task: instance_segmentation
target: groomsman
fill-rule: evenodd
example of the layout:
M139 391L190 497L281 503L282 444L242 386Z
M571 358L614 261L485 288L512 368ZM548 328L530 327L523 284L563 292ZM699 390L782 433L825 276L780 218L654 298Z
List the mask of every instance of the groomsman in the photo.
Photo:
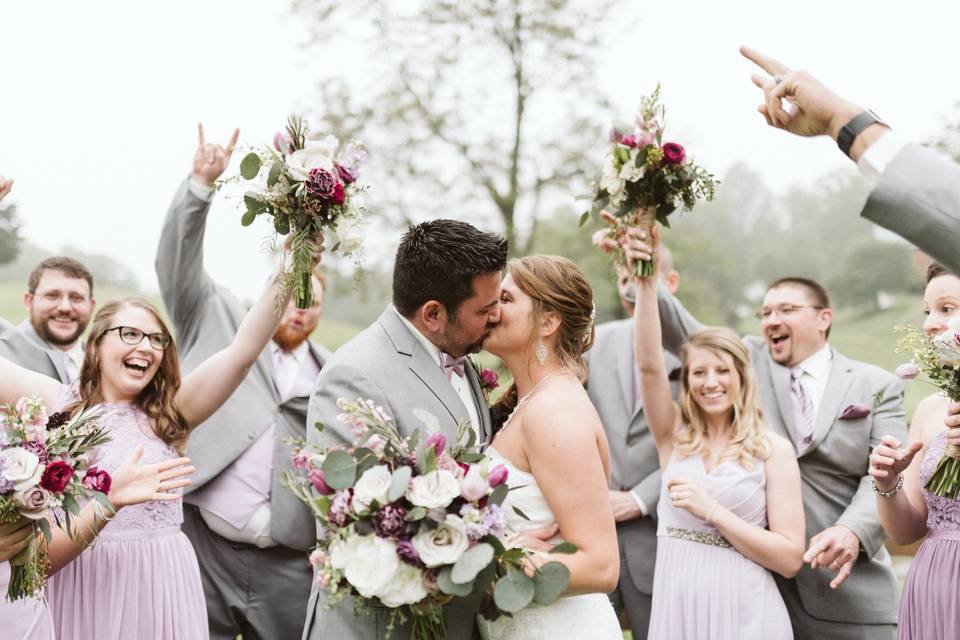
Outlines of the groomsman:
M598 325L593 346L585 355L588 367L587 391L602 421L610 446L610 496L616 520L621 561L619 585L610 596L619 615L625 609L634 640L646 640L649 623L657 536L656 510L660 492L660 470L657 450L647 425L640 399L633 345L633 310L636 294L628 274L621 269L617 280L619 296L627 318ZM673 268L672 254L661 244L656 277L673 295L679 287L679 275ZM674 396L678 394L680 362L674 354L663 352Z
M771 428L794 442L800 468L809 547L803 560L811 565L790 580L774 575L788 608L796 640L846 639L893 640L896 634L897 608L897 582L884 543L885 535L878 518L868 468L868 455L885 434L906 441L906 427L902 386L895 376L877 367L847 358L828 345L828 339L833 318L827 293L818 283L802 278L783 278L769 285L759 315L763 337L746 336L764 415ZM701 326L674 297L662 291L660 309L666 349L676 350L687 336Z
M93 276L83 264L69 257L59 256L45 259L30 273L23 301L29 317L15 327L4 330L0 336L0 355L26 368L59 380L65 384L72 384L78 380L83 358L83 344L81 337L85 331L95 307L93 292Z
M287 438L305 438L307 401L315 381L329 353L307 339L319 322L324 284L321 276L313 276L315 306L302 311L288 304L274 337L236 393L190 437L186 450L197 468L190 492L185 498L183 530L195 548L200 564L212 640L232 640L241 634L246 638L298 638L301 632L312 580L306 552L315 542L315 522L308 508L279 484L282 472L291 469ZM155 262L162 297L173 321L184 372L188 372L231 341L247 309L230 291L213 281L203 266L203 238L214 182L225 170L238 135L236 130L226 148L204 142L202 125L191 176L177 190L163 226Z

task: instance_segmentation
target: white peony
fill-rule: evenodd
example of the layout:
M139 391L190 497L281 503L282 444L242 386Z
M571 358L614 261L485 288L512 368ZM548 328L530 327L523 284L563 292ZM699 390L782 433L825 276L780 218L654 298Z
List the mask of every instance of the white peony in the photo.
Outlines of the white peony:
M388 589L397 572L400 562L396 552L396 544L393 540L381 538L374 534L355 536L348 542L348 550L343 558L344 562L343 570L344 576L353 587L362 595L369 598L378 597ZM335 556L331 554L331 565L338 569Z
M328 136L322 140L306 140L303 149L298 149L287 157L287 171L295 180L304 181L309 177L310 170L315 168L324 169L336 175L334 167L334 156L339 144L338 140L333 136Z
M444 522L439 524L435 529L429 529L422 525L419 531L410 541L426 566L433 567L455 563L469 546L469 541L463 521L460 517L448 513Z
M640 168L636 166L636 160L638 153L638 149L631 149L629 159L621 168L618 177L625 181L634 182L643 177L644 173L644 168L641 164Z
M612 199L618 196L624 189L625 185L625 181L620 177L619 172L615 165L612 155L606 158L603 164L601 178L599 187L607 192Z
M363 513L369 511L371 503L375 501L380 505L386 504L392 478L389 468L384 465L377 465L364 472L354 486L353 507L357 513Z
M39 463L38 457L33 453L20 447L11 447L0 452L3 462L0 466L3 470L3 475L6 479L15 483L14 490L20 492L38 484L44 468Z
M406 492L406 497L412 504L429 509L434 508L445 508L456 498L460 495L459 483L454 474L449 471L440 469L413 478Z
M364 235L363 227L365 226L362 220L351 216L343 216L338 219L335 232L340 251L347 255L349 255L359 250L362 246Z
M428 594L423 579L423 571L402 561L398 565L397 571L392 580L379 595L380 600L383 605L393 608L416 603L424 599Z

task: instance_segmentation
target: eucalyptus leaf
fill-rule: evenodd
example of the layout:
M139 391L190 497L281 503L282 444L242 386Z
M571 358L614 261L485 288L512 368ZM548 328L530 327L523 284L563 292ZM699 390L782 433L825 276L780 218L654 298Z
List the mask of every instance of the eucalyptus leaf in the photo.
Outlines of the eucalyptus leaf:
M464 597L470 595L473 590L473 582L461 583L454 583L451 577L452 568L448 566L441 570L437 577L437 585L442 592L451 595Z
M549 553L570 554L576 553L578 549L576 545L572 543L568 542L563 542L556 545L551 549L550 549Z
M467 452L460 455L460 460L467 463L476 463L480 462L486 458L484 454L472 452Z
M506 484L502 484L497 486L488 498L488 504L501 505L508 493L509 489Z
M69 494L65 494L63 497L62 503L65 509L68 513L78 517L80 511L79 505L73 496Z
M274 162L276 163L272 164L268 174L267 181L267 187L271 188L275 185L279 178L282 170L282 165L278 162Z
M333 451L328 454L321 467L326 484L331 488L335 490L339 490L348 488L352 486L356 480L357 468L356 462L351 455L343 451Z
M46 518L42 517L37 520L38 526L40 529L46 542L49 544L52 538L52 533L49 522Z
M412 469L408 466L404 465L398 467L392 472L391 483L388 493L388 499L391 503L404 495L409 485L412 475Z
M522 510L515 506L511 507L515 513L519 516L525 520L530 521L531 519L530 517L525 514Z
M588 211L589 212L584 212L580 217L578 226L582 227L589 221L590 217L590 212Z
M405 517L405 521L411 522L421 520L427 516L427 510L423 507L418 506L408 511Z
M494 547L484 543L479 543L463 553L453 566L451 578L454 583L462 584L471 582L476 578L477 574L485 568L493 560L494 554Z
M248 210L258 214L264 211L268 206L249 193L244 195L244 203Z
M552 603L566 590L570 580L570 570L562 563L553 561L542 565L533 578L535 586L534 602L541 605L548 605Z
M261 165L261 161L259 157L254 151L246 155L241 162L240 167L241 176L246 180L251 180L255 178L259 172Z
M251 225L254 221L256 217L256 212L248 210L244 212L241 218L241 225L246 227Z
M359 478L367 470L377 465L378 459L372 450L368 448L360 448L355 451L353 455L357 463L356 477Z
M440 425L439 421L435 415L425 410L416 407L412 412L425 426L428 432L432 433L433 432L440 431Z
M512 569L496 583L493 593L495 603L500 610L510 613L514 613L523 609L531 603L535 594L535 585L533 580L521 571Z

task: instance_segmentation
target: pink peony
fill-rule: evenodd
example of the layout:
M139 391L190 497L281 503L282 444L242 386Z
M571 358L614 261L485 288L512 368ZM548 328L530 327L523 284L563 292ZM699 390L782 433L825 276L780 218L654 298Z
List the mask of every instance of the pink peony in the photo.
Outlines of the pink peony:
M662 149L665 162L671 164L678 165L683 163L685 159L685 150L680 144L669 142L664 144Z
M72 466L61 460L58 460L48 463L41 476L40 485L45 489L53 493L62 493L69 484L74 472Z
M107 471L94 466L87 471L82 481L82 485L89 490L98 491L105 494L109 494L112 484L112 479L110 475Z
M504 483L507 479L509 474L508 470L504 465L500 464L491 469L487 477L487 481L492 489Z
M311 469L308 474L309 479L312 485L317 491L323 495L330 495L334 493L334 490L329 487L325 482L323 472L319 469Z
M287 155L293 152L293 144L292 140L288 134L284 132L277 132L273 139L274 148L283 155Z
M914 379L919 375L920 371L919 367L912 363L907 363L899 365L894 372L900 378L906 380Z

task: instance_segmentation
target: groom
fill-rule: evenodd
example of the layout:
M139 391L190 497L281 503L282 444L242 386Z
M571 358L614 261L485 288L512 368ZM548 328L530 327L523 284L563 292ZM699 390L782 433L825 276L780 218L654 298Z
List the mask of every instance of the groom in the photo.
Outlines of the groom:
M464 222L440 219L411 227L401 240L396 256L393 277L393 301L375 323L336 352L321 370L309 404L307 424L323 423L323 432L308 428L308 439L326 446L352 442L350 427L338 421L337 399L370 399L389 414L403 437L424 426L413 414L418 408L435 416L448 440L455 437L458 423L467 419L482 444L491 439L491 420L476 372L464 357L479 350L490 329L500 320L500 273L506 266L507 243L501 236L480 231ZM303 639L335 638L339 640L384 638L389 612L378 607L369 615L354 617L349 598L333 609L327 609L315 583L309 602ZM477 602L466 601L446 607L447 638L468 639L474 634ZM409 636L409 628L398 628L391 637L400 640Z

